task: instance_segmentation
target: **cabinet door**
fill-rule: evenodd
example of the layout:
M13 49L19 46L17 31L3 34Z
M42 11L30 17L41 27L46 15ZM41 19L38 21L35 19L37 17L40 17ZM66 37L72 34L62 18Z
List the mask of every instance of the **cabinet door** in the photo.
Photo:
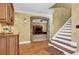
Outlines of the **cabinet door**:
M11 23L13 26L14 22L14 9L12 4L10 4L10 17Z
M0 3L0 21L2 21L6 19L6 4L4 3Z
M7 23L8 25L12 25L13 24L14 16L14 12L13 5L10 3L8 3L7 6Z
M7 45L6 40L8 40L4 37L1 37L0 35L0 55L6 55L7 53Z
M7 17L6 18L7 24L10 24L11 23L10 18L10 7L9 3L5 5L7 6L7 12L6 13Z
M18 37L16 36L10 36L6 39L8 39L7 44L7 54L13 55L17 55L19 51L18 46L19 48Z

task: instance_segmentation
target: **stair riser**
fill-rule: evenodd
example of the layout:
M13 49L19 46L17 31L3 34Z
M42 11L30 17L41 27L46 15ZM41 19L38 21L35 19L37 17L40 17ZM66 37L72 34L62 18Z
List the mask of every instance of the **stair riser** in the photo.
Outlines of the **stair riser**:
M68 43L70 44L71 40L69 41L67 40L63 40L58 38L54 38L50 40L56 40Z
M71 35L61 34L57 34L63 36L71 37Z
M56 37L57 39L68 40L66 41L71 41L71 39L68 39L60 37Z
M71 29L71 27L65 27L62 29Z
M76 48L76 46L71 46L73 45L60 41L56 40L52 40L62 44L69 46L73 48Z
M60 30L66 32L71 32L71 30Z
M66 25L71 25L71 23L67 23Z
M66 39L70 39L71 41L71 37L59 35L56 36L62 38Z
M70 26L63 26L66 27L72 27Z
M72 29L63 28L65 29L61 29L64 30L70 30Z
M72 33L70 32L61 31L59 31L62 33Z
M63 32L59 33L59 34L66 35L70 35L71 37L71 33L61 33Z

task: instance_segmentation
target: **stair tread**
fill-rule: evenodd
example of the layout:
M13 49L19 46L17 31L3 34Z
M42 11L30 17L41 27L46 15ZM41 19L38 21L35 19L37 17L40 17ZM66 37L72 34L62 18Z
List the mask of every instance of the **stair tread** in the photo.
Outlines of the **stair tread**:
M67 36L58 35L55 37L59 37L67 39L71 39L71 37Z
M71 27L63 27L63 29L71 29Z
M70 26L63 26L66 27L72 27Z
M66 33L72 33L70 32L61 31L59 32Z
M62 37L64 38L60 37L56 37L56 38L64 40L71 41L71 39L69 39ZM54 39L55 39L55 38L54 37Z
M71 35L71 33L65 33L62 32L58 34L67 35Z
M75 51L76 50L68 46L58 43L54 41L53 41L49 43L52 44L65 51L69 53L74 53Z
M66 24L71 24L69 25L73 24L69 22Z
M63 26L70 26L72 25L68 23Z
M73 45L72 46L71 41L67 41L57 40L52 40L58 42L62 44L64 44L71 47L75 48L77 47Z
M50 40L58 40L66 42L70 42L69 43L73 40L65 40L57 38L53 38Z
M68 28L64 28L61 30L71 30L71 27L70 29Z
M56 38L55 39L51 39L51 41L54 40L63 41L61 42L69 43L69 45L71 41L64 40Z
M71 32L71 30L60 30L66 32Z
M65 34L60 34L62 33L58 34L59 35L71 37L71 35Z

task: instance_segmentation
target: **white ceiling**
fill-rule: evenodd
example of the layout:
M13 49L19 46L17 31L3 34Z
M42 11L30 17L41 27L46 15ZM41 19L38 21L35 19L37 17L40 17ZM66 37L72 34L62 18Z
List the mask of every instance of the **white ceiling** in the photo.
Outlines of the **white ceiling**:
M34 12L44 14L48 15L52 12L49 10L49 7L55 4L56 3L14 3L14 7L15 11L21 11Z

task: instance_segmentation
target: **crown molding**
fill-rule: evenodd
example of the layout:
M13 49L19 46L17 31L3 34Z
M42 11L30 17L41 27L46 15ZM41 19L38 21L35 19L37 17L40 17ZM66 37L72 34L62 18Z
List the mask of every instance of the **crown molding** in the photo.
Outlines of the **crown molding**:
M21 13L32 14L39 16L40 16L48 17L48 19L51 15L52 14L48 15L40 13L34 12L22 11L18 11L16 10L13 12L17 13ZM52 13L52 12L51 11L51 13Z

